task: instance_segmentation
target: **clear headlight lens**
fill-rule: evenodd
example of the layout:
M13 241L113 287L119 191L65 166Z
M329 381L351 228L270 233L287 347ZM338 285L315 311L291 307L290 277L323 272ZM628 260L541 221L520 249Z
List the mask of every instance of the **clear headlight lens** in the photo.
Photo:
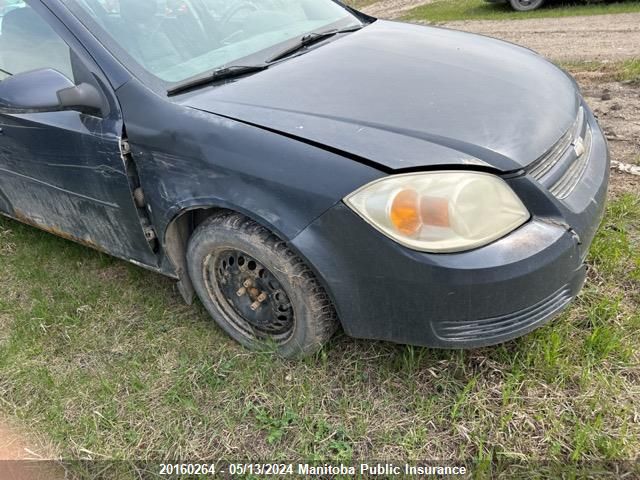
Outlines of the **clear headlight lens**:
M391 176L370 183L345 198L344 202L368 222L383 233L399 243L415 250L439 253L465 251L485 245L504 236L526 222L530 217L528 210L505 181L495 175L479 172L442 171Z

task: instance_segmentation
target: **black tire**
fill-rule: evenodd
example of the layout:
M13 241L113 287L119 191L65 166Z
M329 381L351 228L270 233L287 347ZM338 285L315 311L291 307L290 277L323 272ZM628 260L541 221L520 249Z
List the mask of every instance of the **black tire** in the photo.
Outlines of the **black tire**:
M510 0L510 5L511 3L512 8L518 11L529 11L534 10L538 8L543 4L545 0Z
M278 237L262 226L242 215L231 211L224 211L209 218L196 229L189 242L187 257L189 274L199 298L211 316L224 331L244 346L255 350L272 349L285 358L301 357L316 352L330 339L337 329L338 324L336 312L329 297L309 267ZM250 290L262 292L266 298L254 313L246 309L249 302L257 300L248 293L240 295L244 282L254 282ZM282 310L287 310L283 316L275 316Z

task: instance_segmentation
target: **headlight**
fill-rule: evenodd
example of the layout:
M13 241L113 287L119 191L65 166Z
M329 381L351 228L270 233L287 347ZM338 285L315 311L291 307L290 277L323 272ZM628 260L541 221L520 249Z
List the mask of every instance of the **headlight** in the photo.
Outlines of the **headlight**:
M370 224L397 242L414 250L439 253L465 251L482 246L502 237L523 224L530 218L529 212L505 181L494 175L478 172L442 171L390 176L366 185L344 199L345 203Z

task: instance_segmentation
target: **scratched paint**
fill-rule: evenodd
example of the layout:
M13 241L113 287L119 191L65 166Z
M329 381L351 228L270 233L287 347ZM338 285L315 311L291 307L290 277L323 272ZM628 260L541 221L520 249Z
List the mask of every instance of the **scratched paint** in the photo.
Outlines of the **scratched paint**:
M70 111L45 114L1 115L3 133L0 151L0 209L9 216L60 236L122 258L131 258L148 265L157 265L158 259L150 249L144 236L132 197L129 183L119 148L119 133L122 127L118 117L102 119Z

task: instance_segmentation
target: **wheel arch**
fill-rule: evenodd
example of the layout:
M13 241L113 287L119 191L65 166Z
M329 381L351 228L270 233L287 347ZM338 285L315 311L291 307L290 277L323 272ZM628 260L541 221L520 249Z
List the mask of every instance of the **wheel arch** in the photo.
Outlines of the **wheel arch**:
M205 202L195 202L191 204L183 204L175 208L170 220L164 230L163 239L164 252L172 267L178 280L178 289L186 302L191 305L195 296L195 291L188 274L187 263L187 250L190 239L193 233L200 224L212 216L222 212L229 211L240 213L275 232L273 225L265 224L264 219L260 219L241 208L229 205L224 202L209 201ZM277 232L279 236L282 232Z
M286 242L290 249L298 255L312 271L335 307L336 303L333 293L329 288L323 277L309 260L293 243L290 238L270 222L252 212L247 211L243 208L220 201L211 201L207 202L197 202L187 205L182 205L176 208L164 231L163 240L164 251L174 270L178 281L178 289L186 302L192 304L196 295L194 288L188 273L187 262L187 251L190 239L197 227L210 217L223 212L232 212L242 214L270 231ZM339 316L337 321L341 324Z

